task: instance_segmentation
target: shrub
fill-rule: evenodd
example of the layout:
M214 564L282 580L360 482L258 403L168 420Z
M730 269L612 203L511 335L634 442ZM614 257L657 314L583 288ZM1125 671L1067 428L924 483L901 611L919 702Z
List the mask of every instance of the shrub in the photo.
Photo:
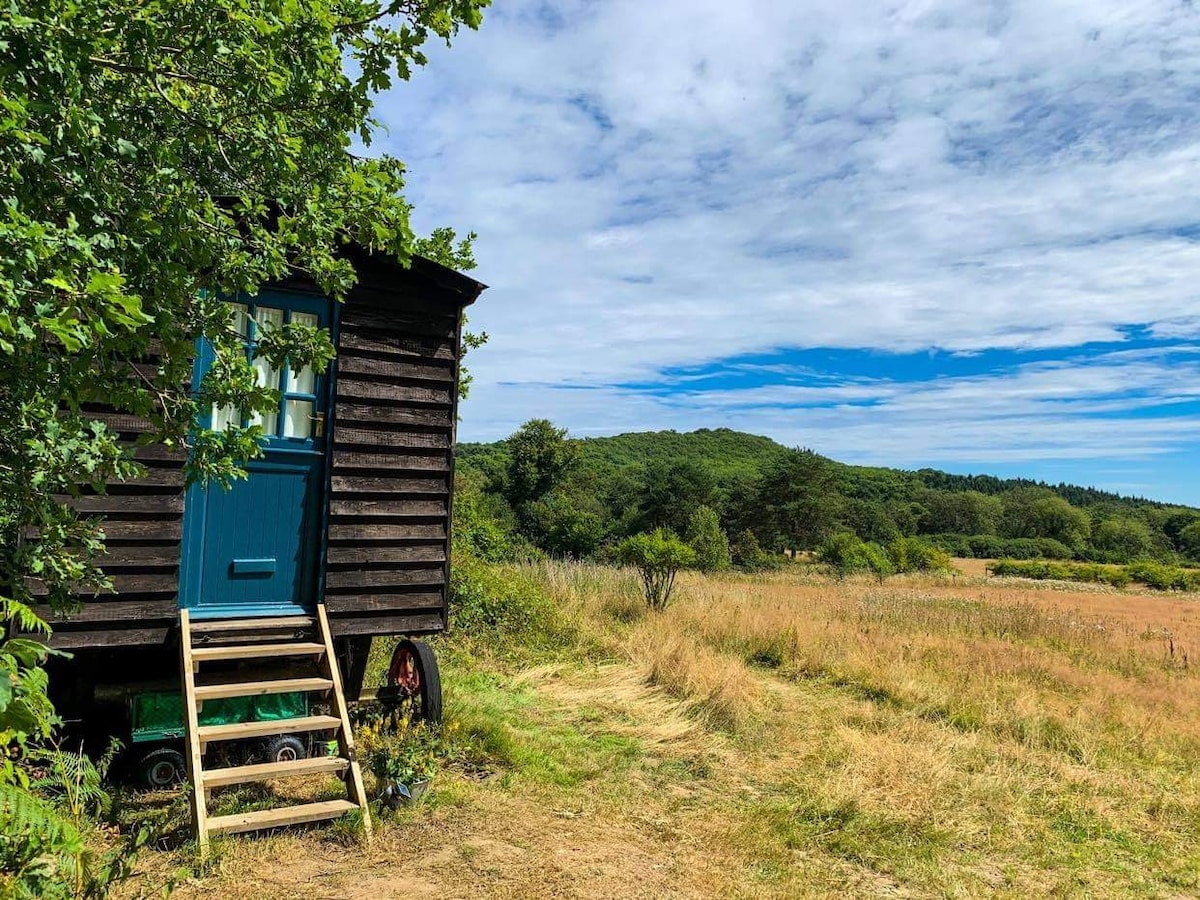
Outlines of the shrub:
M696 567L706 573L728 570L732 566L731 550L727 536L721 529L717 512L706 506L700 506L693 513L690 519L688 533L688 544L696 554Z
M871 572L881 581L896 571L896 567L892 558L886 550L878 544L864 542L849 532L840 532L830 537L818 548L817 555L818 560L831 567L839 578L858 572Z
M970 535L943 534L930 537L928 541L951 555L968 558L1027 560L1045 558L1071 560L1075 555L1071 548L1056 540L1049 538L1005 538L992 535Z
M546 646L559 645L566 639L569 629L556 605L534 581L518 567L490 565L466 554L459 554L452 565L449 596L451 618L454 628L468 637L483 637L489 644L506 645Z
M1143 561L1131 564L1125 568L1132 579L1158 590L1200 591L1200 570L1164 565L1160 563Z
M996 576L1021 577L1039 580L1059 580L1086 583L1101 583L1116 587L1127 587L1133 579L1127 568L1099 564L1042 560L1030 560L1020 561L1008 559L1002 559L989 566L989 571Z
M925 541L915 538L899 538L888 545L887 552L895 571L900 573L936 571L948 571L951 567L950 558L946 551Z
M668 531L660 528L654 532L635 535L624 540L616 549L617 558L623 563L636 568L642 580L645 598L648 606L653 610L660 611L666 608L670 601L676 577L680 569L693 566L696 562L696 552Z
M730 548L733 565L743 571L752 573L773 570L780 567L779 559L774 555L762 549L753 531L746 529L732 543Z
M840 532L826 539L817 550L816 556L819 561L832 568L836 575L840 577L866 570L868 566L865 544L854 535L848 532Z

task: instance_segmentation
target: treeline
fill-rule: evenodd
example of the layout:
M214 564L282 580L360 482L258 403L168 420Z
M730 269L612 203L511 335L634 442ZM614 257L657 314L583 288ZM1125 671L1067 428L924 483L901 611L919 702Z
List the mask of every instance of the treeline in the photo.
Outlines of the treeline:
M456 503L458 535L482 555L536 553L583 558L596 558L630 535L665 529L686 539L717 529L728 543L732 563L748 568L764 565L779 554L818 549L836 535L852 535L866 543L887 548L906 538L920 538L952 555L985 558L1076 560L1124 564L1143 559L1169 563L1200 560L1200 510L1085 488L979 476L957 476L931 470L913 472L843 465L806 449L787 449L769 439L727 430L643 433L576 441L546 420L531 420L504 442L460 445Z

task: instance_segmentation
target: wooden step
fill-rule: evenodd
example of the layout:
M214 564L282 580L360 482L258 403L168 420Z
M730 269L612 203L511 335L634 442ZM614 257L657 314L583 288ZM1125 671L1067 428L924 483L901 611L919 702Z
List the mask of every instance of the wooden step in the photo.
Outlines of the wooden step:
M276 720L196 727L197 735L201 743L261 737L284 734L331 730L338 730L341 726L341 719L334 716L315 715L311 716Z
M281 629L312 629L317 622L313 616L300 616L284 616L229 619L195 620L190 621L190 631L194 634L272 630Z
M207 821L209 833L234 833L300 824L335 818L360 808L354 803L344 799L340 799L210 818Z
M248 659L308 656L321 656L326 651L323 644L308 642L290 643L238 644L196 647L192 651L193 661L239 660Z
M334 686L330 679L321 677L302 678L278 679L266 681L203 685L196 686L194 690L195 699L199 701L236 697L259 696L285 693L319 691L326 692Z
M302 759L290 761L228 767L202 771L202 776L205 788L305 775L330 774L341 774L349 765L349 759L327 756Z

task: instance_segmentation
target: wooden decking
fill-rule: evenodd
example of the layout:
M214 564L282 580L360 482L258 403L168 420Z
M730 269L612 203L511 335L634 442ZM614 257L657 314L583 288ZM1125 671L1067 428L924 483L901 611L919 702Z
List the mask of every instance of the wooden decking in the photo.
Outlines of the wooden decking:
M292 617L191 622L187 610L180 611L182 687L184 694L187 757L194 830L203 853L212 834L253 831L336 818L360 809L367 839L371 834L370 813L327 618L322 605L316 617ZM216 817L207 815L211 790L216 787L288 777L332 775L339 775L346 784L347 799L316 802ZM299 692L323 696L332 708L333 715L312 715L296 718L201 726L198 718L205 700ZM206 769L204 765L206 751L213 743L322 732L335 734L338 746L337 756L316 756ZM311 658L316 671L312 676L240 681L225 679L211 684L201 671L204 662L264 662L280 659L292 662L305 657ZM216 637L238 641L207 646L196 644ZM280 634L292 634L294 640L280 640Z

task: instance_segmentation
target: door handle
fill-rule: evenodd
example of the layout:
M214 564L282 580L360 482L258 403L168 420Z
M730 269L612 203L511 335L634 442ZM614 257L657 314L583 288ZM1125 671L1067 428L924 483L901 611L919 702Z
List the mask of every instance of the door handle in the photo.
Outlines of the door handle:
M313 436L316 438L320 438L324 437L326 417L324 413L317 413L311 416Z

